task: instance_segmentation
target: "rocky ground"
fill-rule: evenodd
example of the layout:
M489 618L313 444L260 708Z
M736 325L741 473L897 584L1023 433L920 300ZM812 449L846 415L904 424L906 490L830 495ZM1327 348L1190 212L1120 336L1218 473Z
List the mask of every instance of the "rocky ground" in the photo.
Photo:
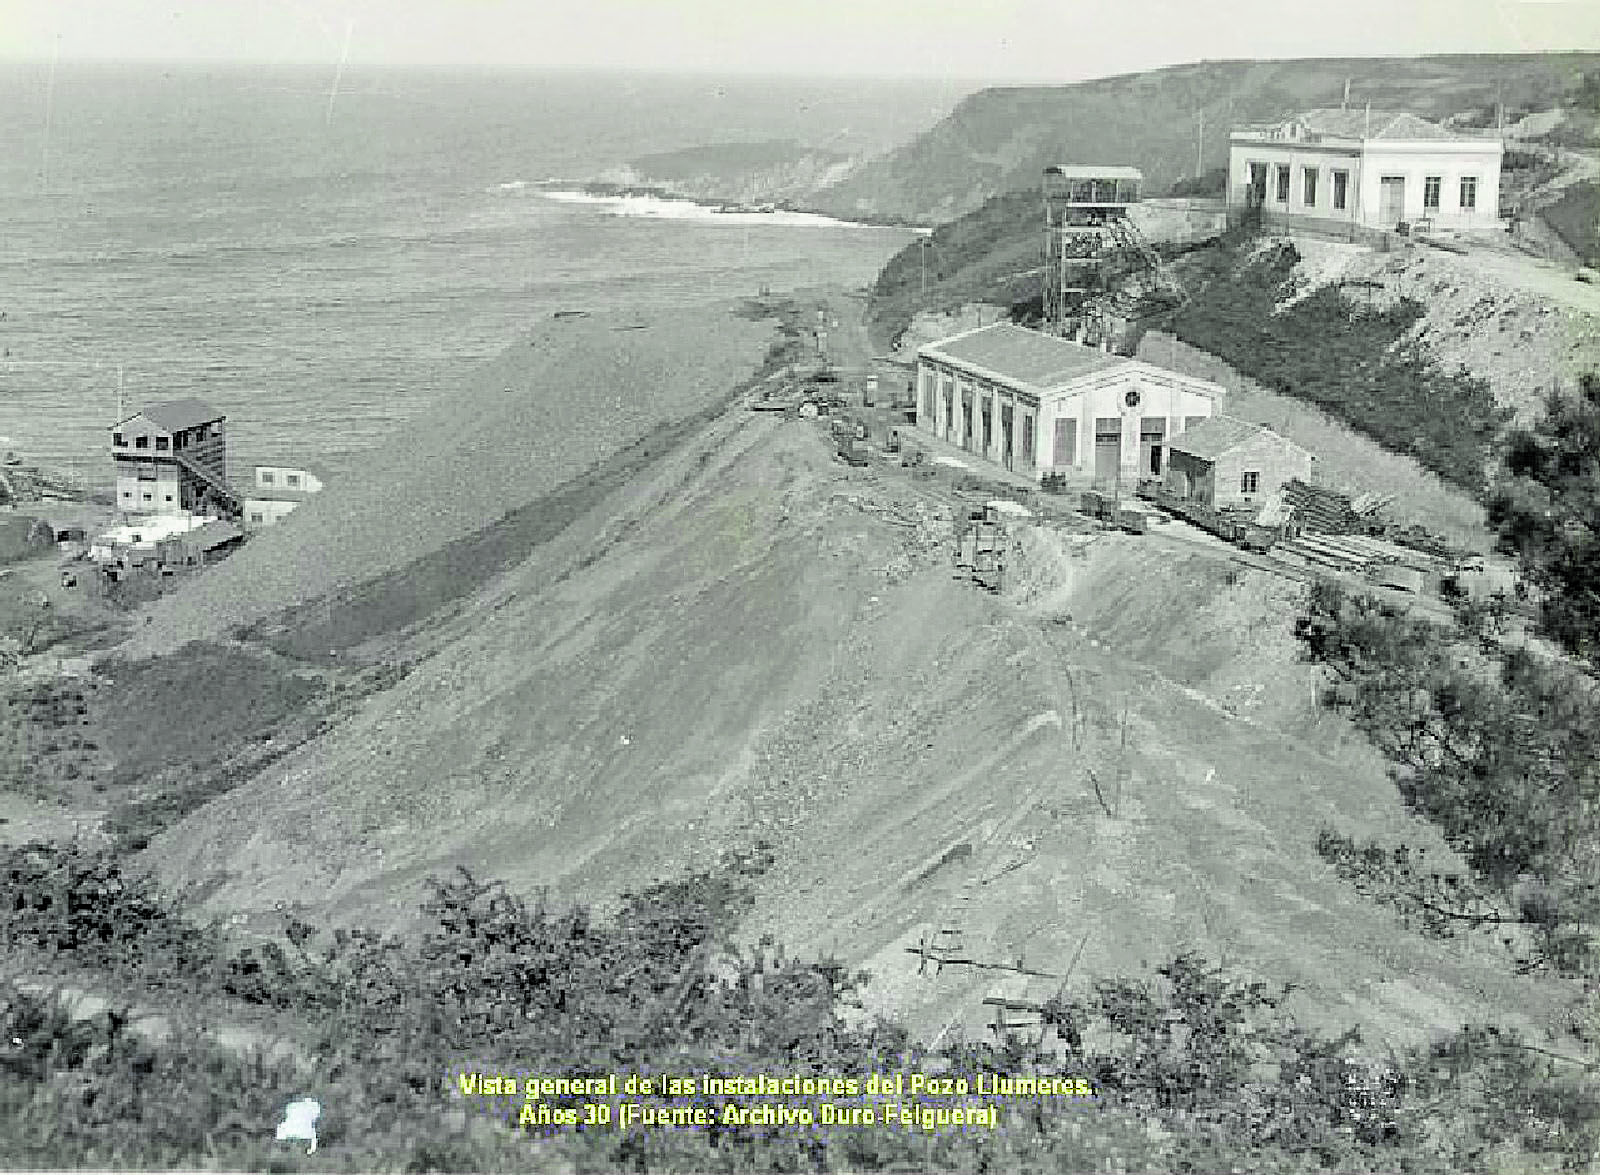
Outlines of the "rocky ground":
M1014 531L1014 578L998 599L952 575L950 550L961 472L841 465L816 423L735 412L719 417L441 619L403 638L415 662L406 678L366 699L349 718L156 840L146 858L176 890L204 897L202 909L273 921L280 900L319 921L405 926L426 876L461 863L520 889L598 901L764 838L778 851L747 930L872 969L869 1006L902 1013L916 1028L982 1030L986 995L1049 995L1082 942L1072 985L1139 970L1184 947L1302 987L1306 1014L1328 1022L1366 1022L1380 1040L1403 1040L1470 1016L1515 1015L1537 1033L1562 993L1512 974L1491 943L1428 944L1339 884L1311 848L1316 825L1425 838L1401 809L1381 762L1312 703L1314 676L1293 652L1293 585L1234 568L1223 555L1107 535L1081 541L1082 526ZM957 932L968 963L920 970L911 949L943 929Z
M1409 336L1447 370L1463 369L1488 381L1497 401L1515 410L1519 424L1536 417L1551 386L1572 384L1578 374L1600 365L1600 288L1575 281L1571 271L1497 244L1474 244L1462 255L1415 243L1392 252L1298 236L1292 241L1303 259L1296 270L1297 297L1328 284L1337 284L1354 304L1380 306L1408 297L1422 304L1425 315Z
M1428 942L1339 882L1313 850L1318 827L1438 845L1403 809L1381 762L1351 730L1315 707L1316 672L1300 661L1291 631L1300 584L1236 565L1225 550L1097 531L1045 509L1010 526L1005 590L988 595L951 566L956 520L985 498L961 469L884 460L856 469L836 460L823 424L733 407L660 438L575 494L557 489L470 530L454 555L390 559L383 574L310 600L296 591L246 639L282 651L285 632L333 636L342 662L394 668L346 697L319 732L157 837L141 858L174 890L248 934L276 934L287 910L323 924L403 928L414 920L423 880L460 864L519 890L608 905L621 893L765 839L777 853L745 932L870 969L867 1008L898 1013L918 1032L983 1031L986 996L1036 997L1143 970L1187 948L1270 981L1299 984L1298 1011L1314 1024L1364 1024L1376 1049L1471 1019L1496 1019L1552 1041L1569 993L1558 984L1518 975L1493 941ZM371 617L404 597L434 600L442 564L497 550L493 569L464 572L448 602L401 626ZM840 292L818 301L841 363L864 355L858 301ZM964 962L927 963L912 950L939 938ZM542 509L559 522L544 533L526 529Z

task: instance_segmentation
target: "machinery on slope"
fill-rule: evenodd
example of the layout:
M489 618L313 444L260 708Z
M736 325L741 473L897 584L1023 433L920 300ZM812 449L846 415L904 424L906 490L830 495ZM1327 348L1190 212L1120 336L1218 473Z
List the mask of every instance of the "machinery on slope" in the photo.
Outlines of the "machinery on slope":
M1053 166L1045 169L1042 188L1046 223L1043 311L1045 331L1100 349L1112 349L1131 322L1183 304L1188 297L1177 278L1129 217L1129 209L1140 201L1143 173L1131 166Z

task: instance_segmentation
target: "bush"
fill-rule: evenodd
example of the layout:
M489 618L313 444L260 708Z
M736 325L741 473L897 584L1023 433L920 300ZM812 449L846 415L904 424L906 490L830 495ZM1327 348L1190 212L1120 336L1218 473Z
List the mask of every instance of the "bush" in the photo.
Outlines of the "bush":
M1503 1146L1573 1164L1593 1151L1600 1111L1592 1081L1487 1028L1471 1028L1379 1068L1354 1060L1355 1033L1331 1038L1298 1026L1285 1010L1289 991L1231 976L1194 955L1179 955L1146 980L1101 979L1087 996L1046 1001L1046 1035L918 1046L896 1025L850 1012L861 977L827 960L799 960L767 941L739 949L730 937L750 899L747 883L771 862L763 845L708 870L625 895L614 919L522 900L465 872L432 883L429 929L415 942L289 921L284 944L233 949L211 928L191 928L165 899L87 848L0 850L0 932L59 959L117 964L132 951L168 990L224 994L248 1004L281 1008L319 1030L305 1069L227 1053L187 1028L160 1044L127 1037L128 1009L75 1025L52 1005L0 987L6 1034L23 1045L0 1056L0 1160L14 1166L196 1166L266 1169L297 1162L269 1141L276 1115L290 1098L310 1093L327 1106L317 1164L335 1169L499 1170L548 1165L637 1170L929 1170L1450 1171L1480 1168L1483 1155ZM1094 1097L1004 1098L1001 1130L965 1132L783 1130L720 1124L720 1109L736 1099L703 1093L655 1099L662 1104L695 1102L719 1112L714 1129L553 1134L450 1125L452 1073L503 1070L502 1058L542 1075L634 1073L860 1075L895 1071L1085 1079Z
M1179 179L1173 184L1169 194L1173 197L1219 197L1225 195L1227 183L1227 167L1219 167L1207 171L1198 176Z

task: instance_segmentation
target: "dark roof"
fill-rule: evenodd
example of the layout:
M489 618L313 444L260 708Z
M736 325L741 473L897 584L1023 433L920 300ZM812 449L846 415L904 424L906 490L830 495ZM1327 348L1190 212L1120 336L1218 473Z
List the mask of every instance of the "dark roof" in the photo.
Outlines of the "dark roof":
M1217 415L1207 418L1173 437L1168 444L1169 449L1180 451L1207 460L1213 460L1248 440L1263 434L1277 436L1268 429L1235 418Z
M136 417L142 417L166 431L173 432L222 419L224 415L198 399L186 398L151 405L118 423L119 426Z
M1053 387L1087 374L1129 364L1128 358L1110 354L1058 337L1006 323L997 323L924 345L921 351L983 370L1008 380L1043 388Z

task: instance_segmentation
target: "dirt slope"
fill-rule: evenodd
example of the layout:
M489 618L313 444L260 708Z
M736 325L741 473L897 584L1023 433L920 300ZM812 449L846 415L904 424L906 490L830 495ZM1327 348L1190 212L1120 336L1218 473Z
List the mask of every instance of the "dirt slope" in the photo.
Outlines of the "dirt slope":
M1359 305L1383 306L1399 298L1413 298L1424 307L1424 315L1409 335L1444 370L1464 369L1488 382L1497 401L1517 412L1517 423L1528 424L1537 416L1552 384L1572 385L1580 373L1600 368L1600 289L1575 281L1570 272L1497 244L1477 244L1464 256L1418 244L1391 253L1297 236L1292 240L1302 259L1296 270L1299 297L1329 283L1344 283L1344 294Z
M297 511L292 525L261 532L240 554L149 609L150 623L126 651L135 656L167 651L191 639L214 638L276 610L404 565L548 493L654 428L704 408L755 367L776 334L774 322L740 317L730 305L546 319L494 361L471 373L457 395L411 423L392 443L373 453Z
M402 925L425 878L458 862L527 890L600 900L763 835L778 847L748 931L873 968L872 1006L896 1009L922 1030L983 1020L982 997L1001 990L1049 994L1060 982L959 965L922 976L906 947L945 926L960 931L970 958L1058 973L1087 933L1073 988L1101 975L1134 974L1185 946L1303 987L1314 1018L1370 1024L1381 1041L1492 1013L1538 1030L1559 993L1513 976L1491 943L1428 944L1340 885L1310 847L1318 823L1420 838L1370 752L1309 706L1313 682L1294 656L1285 585L1234 573L1207 553L1107 536L1082 551L1054 532L1019 535L1009 598L993 598L950 576L946 501L899 470L843 468L808 422L730 413L480 592L463 612L409 640L418 667L350 719L153 842L147 860L212 911L269 911L282 900L338 922Z

